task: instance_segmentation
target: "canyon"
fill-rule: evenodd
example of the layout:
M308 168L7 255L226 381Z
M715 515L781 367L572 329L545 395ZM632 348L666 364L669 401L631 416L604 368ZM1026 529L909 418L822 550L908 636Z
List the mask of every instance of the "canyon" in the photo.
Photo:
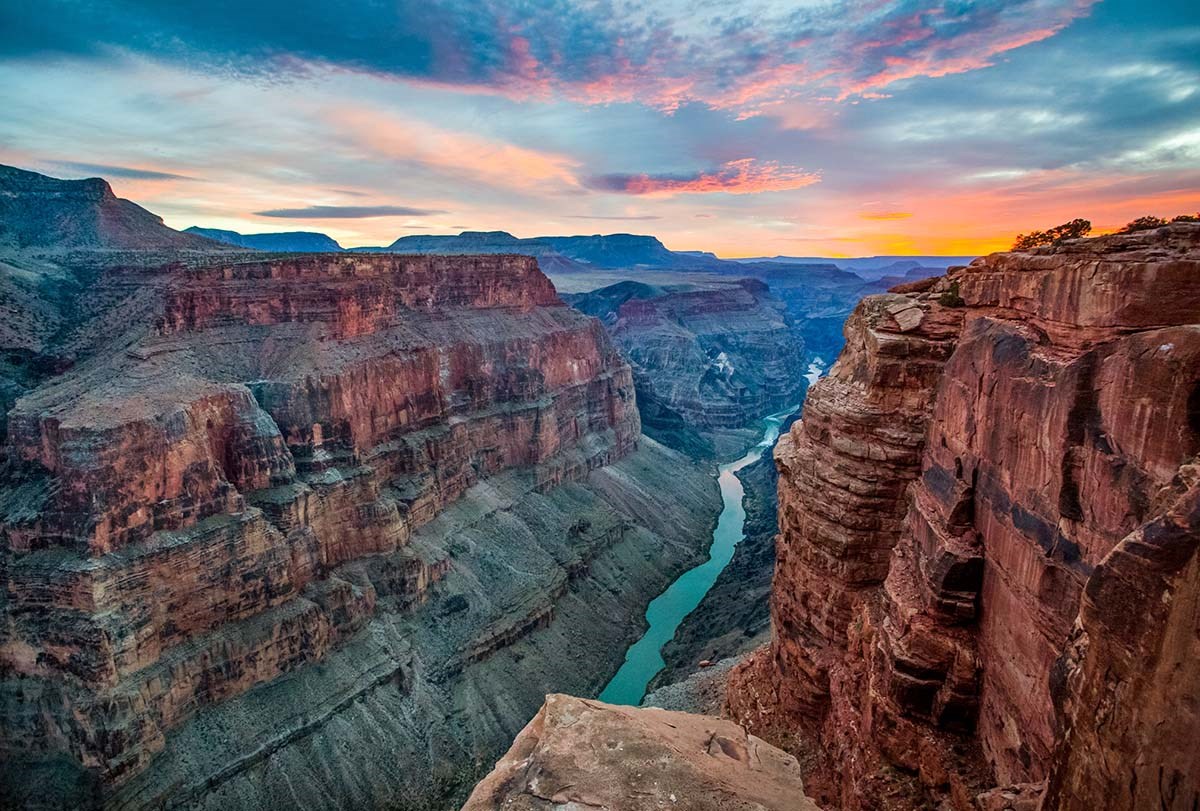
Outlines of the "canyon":
M502 232L403 238L385 250L339 250L311 232L278 236L288 255L172 229L98 180L64 181L0 167L0 791L0 808L343 808L623 808L1028 811L1194 807L1200 800L1200 766L1190 743L1200 736L1200 468L1200 225L1185 223L983 257L960 267L883 264L859 275L810 260L728 262L631 235L518 239ZM705 560L723 501L711 468L760 439L763 416L804 399L802 418L787 421L772 458L743 467L745 536L705 597L662 651L666 666L642 709L594 701L645 629L650 601ZM804 367L838 355L827 376L808 387Z
M0 285L14 319L5 321L3 444L0 448L0 698L0 806L101 808L456 807L552 690L597 694L639 631L643 607L682 571L699 562L721 501L709 471L641 434L631 370L598 322L563 304L533 257L246 253L173 231L99 181L60 181L11 169L4 175L9 211ZM44 232L53 226L71 237L56 244Z
M848 809L1190 809L1200 802L1200 767L1192 744L1200 734L1198 647L1200 613L1200 224L1177 223L1161 228L995 255L863 300L845 326L846 346L827 378L814 385L800 419L778 445L779 519L770 644L722 671L729 674L723 710L742 728L798 756L806 792L825 807ZM551 773L550 750L539 750L528 761ZM538 739L554 740L553 716L544 716ZM571 791L585 796L591 784L580 780ZM701 799L692 808L724 807Z

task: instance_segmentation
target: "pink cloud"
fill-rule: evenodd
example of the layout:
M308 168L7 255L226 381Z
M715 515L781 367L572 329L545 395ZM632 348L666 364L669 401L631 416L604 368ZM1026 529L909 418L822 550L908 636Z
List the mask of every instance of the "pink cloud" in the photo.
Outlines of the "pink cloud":
M628 194L666 197L681 194L698 194L720 192L731 194L748 194L799 189L819 182L821 176L792 166L785 166L772 161L757 161L753 157L727 162L717 169L687 174L612 174L593 176L584 182L592 189Z
M541 192L579 188L575 173L577 162L560 154L529 149L471 134L443 129L419 120L398 116L367 107L344 105L327 113L326 117L339 128L351 145L374 157L381 156L429 168L441 174L483 183L506 190L517 189Z
M662 26L650 32L636 55L624 40L617 39L612 55L588 63L585 79L566 78L550 66L539 63L536 82L527 71L515 71L509 88L516 92L557 93L580 103L597 104L639 102L670 112L693 100L738 113L740 118L775 113L779 105L802 100L838 101L887 98L883 90L898 82L919 77L935 78L990 67L1000 55L1053 36L1087 12L1099 0L1060 0L1026 8L1021 4L988 4L954 15L939 6L901 14L895 0L883 0L830 15L819 35L787 36L785 23L767 18L734 35L694 32L685 38ZM520 63L527 41L509 59Z

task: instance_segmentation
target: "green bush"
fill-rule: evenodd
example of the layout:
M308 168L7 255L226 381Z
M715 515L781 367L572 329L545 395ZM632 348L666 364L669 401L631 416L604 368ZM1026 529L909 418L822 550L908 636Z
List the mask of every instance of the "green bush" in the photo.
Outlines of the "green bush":
M1017 251L1026 251L1037 247L1051 245L1059 245L1065 240L1085 237L1091 230L1091 223L1087 220L1078 218L1069 222L1056 226L1045 231L1035 231L1028 234L1020 234L1014 243L1012 250Z
M965 301L961 296L959 282L956 280L950 283L949 289L941 294L938 300L941 305L948 307L961 307L965 306Z
M1183 214L1175 216L1171 221L1172 223L1179 222L1200 222L1200 213L1195 214Z
M1142 216L1128 223L1116 233L1125 234L1146 230L1150 230L1159 228L1168 224L1167 220L1154 216Z

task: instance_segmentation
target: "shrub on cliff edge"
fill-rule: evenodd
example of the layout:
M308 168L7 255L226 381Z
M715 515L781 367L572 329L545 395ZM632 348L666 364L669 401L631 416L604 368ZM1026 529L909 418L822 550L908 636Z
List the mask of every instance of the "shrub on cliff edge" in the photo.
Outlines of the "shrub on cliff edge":
M1056 226L1045 231L1035 231L1028 234L1020 234L1014 242L1012 250L1017 251L1026 251L1037 247L1051 245L1059 245L1065 240L1085 237L1091 230L1091 223L1087 220L1078 218L1069 222Z
M1128 223L1115 233L1126 234L1146 230L1150 230L1159 228L1168 224L1166 219L1154 216L1143 216L1135 219Z
M941 305L948 307L961 307L965 306L965 302L960 293L960 283L956 280L951 282L948 289L940 295L938 300Z
M1165 226L1171 223L1188 222L1200 222L1200 213L1196 214L1183 214L1177 215L1169 220L1155 216L1149 215L1137 218L1128 223L1115 233L1121 234L1132 233L1145 230L1150 230Z

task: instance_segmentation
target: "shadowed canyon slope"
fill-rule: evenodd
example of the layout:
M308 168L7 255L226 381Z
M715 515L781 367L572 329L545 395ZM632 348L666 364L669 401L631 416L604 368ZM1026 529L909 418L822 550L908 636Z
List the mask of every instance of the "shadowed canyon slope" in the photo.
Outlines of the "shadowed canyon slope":
M648 601L682 570L697 563L721 500L709 474L640 434L631 372L599 323L564 305L532 257L321 254L288 257L201 251L162 258L161 244L176 235L151 216L149 250L56 253L27 248L4 257L3 282L54 321L10 324L0 487L0 706L3 722L0 806L139 808L382 807L454 808L553 689L594 694L614 672ZM93 245L100 201L59 211L65 229Z
M173 249L213 250L223 248L221 244L199 236L175 231L163 225L162 219L128 200L116 197L108 183L100 178L81 180L61 180L7 166L0 165L0 249L68 250L73 249Z
M772 599L773 637L770 647L733 673L728 696L734 716L771 740L797 732L823 755L810 787L843 809L912 808L931 798L965 810L981 791L980 808L1034 807L1044 789L1046 809L1187 809L1200 800L1200 776L1193 745L1199 734L1196 616L1200 509L1196 456L1200 449L1200 225L1179 224L1153 231L1069 242L1059 247L985 257L940 279L864 300L846 326L847 345L835 367L810 393L802 419L778 446L780 532Z

